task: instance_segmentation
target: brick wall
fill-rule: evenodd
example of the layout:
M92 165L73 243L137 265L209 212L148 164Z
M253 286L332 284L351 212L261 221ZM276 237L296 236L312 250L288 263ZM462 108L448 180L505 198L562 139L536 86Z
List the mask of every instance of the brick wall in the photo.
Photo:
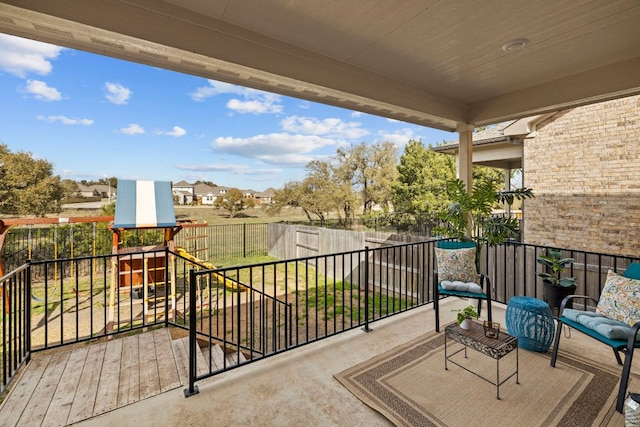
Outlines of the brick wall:
M536 137L526 139L524 145L524 184L534 190L535 198L527 201L524 211L525 226L524 241L528 243L640 257L640 95L577 108L561 112L538 124Z

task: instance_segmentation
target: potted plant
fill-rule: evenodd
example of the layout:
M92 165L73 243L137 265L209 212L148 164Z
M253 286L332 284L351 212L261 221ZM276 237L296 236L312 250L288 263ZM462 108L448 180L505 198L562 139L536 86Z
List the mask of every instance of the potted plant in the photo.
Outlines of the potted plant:
M563 258L561 251L556 249L549 249L547 254L538 255L537 262L546 267L546 272L536 272L536 275L542 279L544 284L543 293L543 300L547 302L552 309L559 308L563 299L568 295L575 294L576 286L576 277L562 277L562 272L569 266L574 263L574 258Z
M463 309L459 310L453 310L458 312L457 315L457 324L463 329L467 330L471 328L472 319L478 319L479 315L476 310L471 304Z
M446 211L439 216L447 225L434 228L436 233L461 240L473 240L477 246L476 262L479 266L479 258L483 245L494 246L504 243L507 239L515 237L519 231L519 222L517 218L509 216L494 215L494 209L505 203L511 204L516 200L521 200L534 197L531 189L523 188L512 190L500 190L501 183L498 179L488 176L475 180L472 189L469 193L463 181L456 179L447 183L447 190L451 203Z

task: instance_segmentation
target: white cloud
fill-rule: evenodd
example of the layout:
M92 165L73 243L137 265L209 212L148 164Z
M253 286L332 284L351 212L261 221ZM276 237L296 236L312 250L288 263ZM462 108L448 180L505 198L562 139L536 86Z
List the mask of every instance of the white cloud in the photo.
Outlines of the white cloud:
M351 116L355 118L362 116L363 113L358 111L352 111Z
M50 73L52 69L52 65L50 60L56 59L63 48L49 44L8 35L0 34L0 69L24 79L30 73L35 73L41 75L46 75Z
M222 94L237 94L242 95L251 89L249 89L239 86L227 83L220 82L213 80L208 79L209 86L200 87L190 94L192 99L198 101L203 101L208 98L216 96Z
M380 132L378 134L378 140L383 141L387 141L391 142L396 148L404 147L412 138L413 140L422 139L414 134L413 130L406 128L404 128L392 133Z
M31 95L35 98L40 100L49 101L58 101L62 99L61 93L55 88L48 86L46 82L44 82L37 80L28 80L24 89L23 88L23 92Z
M284 130L291 132L315 135L329 135L338 138L357 139L369 134L368 130L361 128L361 123L355 122L345 122L337 118L329 118L321 120L316 118L294 116L283 119L281 125Z
M107 93L105 96L107 100L115 104L122 105L127 104L130 97L133 92L129 89L117 83L106 82L105 86Z
M329 146L334 147L339 146L340 142L334 139L311 135L294 135L283 133L274 133L265 135L259 135L247 138L219 137L211 145L216 151L248 158L256 158L271 164L294 166L304 166L310 161L324 156L308 154L314 151Z
M143 128L139 125L134 123L130 123L127 127L123 128L120 129L119 132L124 134L131 135L144 134L145 132L144 128Z
M282 112L283 106L271 99L263 98L264 99L248 100L230 99L225 106L231 110L240 113L263 114L267 113L270 114L278 114Z
M191 98L196 101L203 101L209 98L221 95L239 95L242 99L234 98L230 99L225 106L231 110L238 113L265 114L280 114L283 110L281 103L281 96L267 92L262 91L231 84L219 82L214 80L208 80L209 86L200 87L190 94Z
M190 165L177 165L176 169L200 172L222 172L243 175L270 175L280 173L282 169L272 168L255 168L247 165L235 164L223 164Z
M90 119L68 118L64 116L60 115L54 116L45 116L39 115L36 119L50 123L60 122L65 125L78 125L89 126L93 124L94 120Z
M187 134L187 131L183 128L179 126L174 126L171 131L157 131L156 133L159 135L165 135L175 137L181 137Z

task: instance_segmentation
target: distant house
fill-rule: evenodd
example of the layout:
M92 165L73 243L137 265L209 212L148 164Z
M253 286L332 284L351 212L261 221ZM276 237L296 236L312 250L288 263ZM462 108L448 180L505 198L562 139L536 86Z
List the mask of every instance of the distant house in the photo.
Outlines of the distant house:
M102 198L115 198L116 190L108 185L103 185L99 184L93 185L88 185L78 184L78 188L79 190L78 194L80 197L91 198L97 197Z
M78 185L79 191L79 195L82 197L100 197L100 193L96 188L95 190L95 186L90 186L79 184Z
M201 183L195 184L191 184L183 180L173 184L172 188L172 192L177 204L184 205L194 203L213 206L216 200L226 198L231 187L217 186L211 186ZM258 192L254 190L240 190L245 198L251 198L262 204L270 204L276 189L270 188L263 192Z
M199 183L194 186L194 191L196 198L197 203L203 205L213 205L216 199L216 187L212 187L205 184Z
M215 198L214 201L218 198L223 199L225 198L229 190L229 188L227 187L223 187L217 186L219 187L215 187L215 191L214 194Z
M172 184L172 194L176 200L176 203L180 205L187 205L192 203L196 200L195 193L195 189L194 185L183 180Z
M100 184L98 184L93 186L95 190L99 193L100 197L105 198L115 198L116 190L116 189L108 185Z
M262 192L254 193L254 197L258 203L263 204L270 204L273 202L273 198L276 190L273 188L268 188L268 189Z

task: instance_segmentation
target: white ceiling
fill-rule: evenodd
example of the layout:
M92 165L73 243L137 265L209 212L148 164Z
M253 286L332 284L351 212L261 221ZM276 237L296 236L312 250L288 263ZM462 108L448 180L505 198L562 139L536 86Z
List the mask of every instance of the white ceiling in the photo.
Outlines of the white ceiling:
M0 32L7 33L305 99L335 105L446 130L455 130L460 123L483 125L589 103L640 93L640 0L423 0L68 0L11 0L0 2ZM524 49L509 53L502 50L503 44L520 37L530 40Z

